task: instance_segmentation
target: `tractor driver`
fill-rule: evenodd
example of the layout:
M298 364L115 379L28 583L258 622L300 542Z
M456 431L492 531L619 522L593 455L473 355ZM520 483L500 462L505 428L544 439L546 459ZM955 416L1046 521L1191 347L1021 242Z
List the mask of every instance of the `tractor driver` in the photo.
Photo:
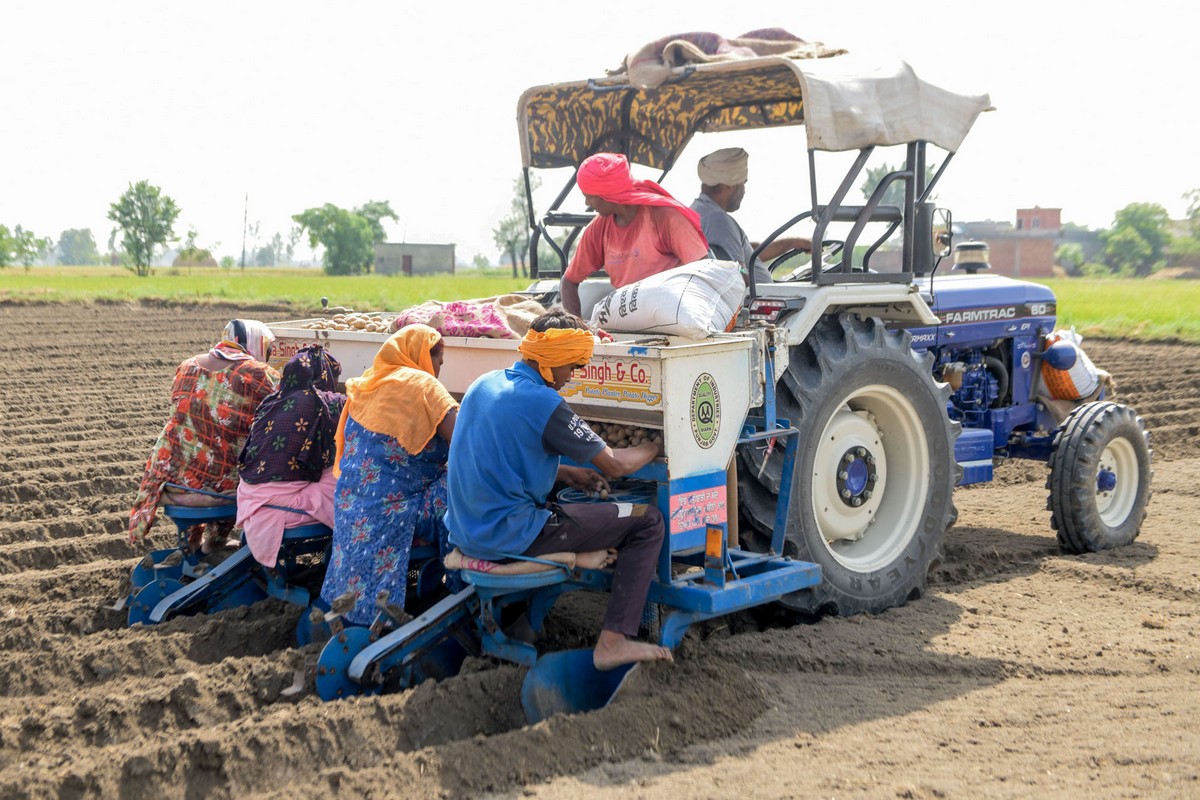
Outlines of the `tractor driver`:
M692 204L692 210L699 214L703 232L718 259L738 262L742 265L744 278L749 273L751 256L758 243L751 242L731 213L739 209L745 194L745 185L748 179L748 152L741 148L724 148L706 155L698 161L697 172L702 184L701 193ZM753 262L752 269L755 283L771 283L772 278L762 260L769 261L792 249L811 251L811 240L800 237L780 237L766 247Z
M593 652L593 663L598 670L610 670L626 663L673 659L668 648L635 640L665 530L663 517L654 505L602 502L557 505L550 494L557 480L584 491L609 488L606 479L592 470L560 464L560 456L591 464L611 476L632 474L660 454L660 445L652 442L617 450L607 446L556 392L570 380L573 370L590 362L595 339L582 320L557 308L535 319L519 347L522 357L509 368L486 373L475 381L463 397L449 453L447 525L451 543L472 559L502 560L511 555L537 556L563 552L577 552L576 566L586 568L615 567L607 612Z
M626 156L599 152L583 160L577 172L577 182L586 202L598 215L584 230L572 259L561 281L562 304L567 311L576 315L582 313L578 287L584 279L601 269L606 271L615 289L678 266L708 257L709 251L698 215L653 181L632 179Z

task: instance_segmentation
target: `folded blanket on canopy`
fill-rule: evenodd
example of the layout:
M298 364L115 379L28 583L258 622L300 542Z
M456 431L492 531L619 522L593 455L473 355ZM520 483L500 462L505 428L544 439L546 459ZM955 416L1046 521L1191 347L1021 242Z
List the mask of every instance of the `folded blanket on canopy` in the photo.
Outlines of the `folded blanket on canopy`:
M659 86L669 78L673 68L687 64L734 60L773 55L786 55L793 58L817 58L843 54L846 50L829 48L820 42L807 42L781 28L769 28L751 31L730 39L711 32L689 32L667 36L646 44L637 51L626 56L621 69L613 73L626 72L632 85L644 88Z
M394 332L406 325L419 323L428 325L446 336L480 337L518 339L524 336L533 320L547 310L539 303L522 295L508 294L495 297L447 302L431 300L402 311L391 323L390 332Z

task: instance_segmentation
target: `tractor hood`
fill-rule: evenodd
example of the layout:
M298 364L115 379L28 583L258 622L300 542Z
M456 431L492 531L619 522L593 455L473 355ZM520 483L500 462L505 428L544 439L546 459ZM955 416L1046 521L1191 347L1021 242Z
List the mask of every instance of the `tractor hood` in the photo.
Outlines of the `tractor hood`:
M931 283L927 277L919 280L923 295L930 301L929 288L932 283L931 308L944 325L1014 320L1032 317L1054 317L1056 300L1052 291L1043 285L1002 276L984 275L951 275L937 277Z

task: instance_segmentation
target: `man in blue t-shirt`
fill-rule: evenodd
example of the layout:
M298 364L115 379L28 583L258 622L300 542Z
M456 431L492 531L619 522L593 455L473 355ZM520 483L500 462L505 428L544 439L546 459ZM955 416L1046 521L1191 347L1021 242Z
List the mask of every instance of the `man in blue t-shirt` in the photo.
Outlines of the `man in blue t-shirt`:
M702 230L713 252L718 259L738 262L743 267L743 277L753 274L755 283L772 283L772 277L764 264L791 250L811 251L811 240L801 237L779 237L767 246L751 264L751 257L757 244L751 241L731 213L740 209L748 178L748 154L743 148L725 148L713 152L700 159L697 166L697 172L702 184L701 193L690 207L700 215Z
M523 357L510 368L487 373L474 382L463 397L449 454L446 520L450 541L469 557L496 561L514 555L538 556L558 552L578 552L576 565L585 568L602 568L615 563L609 606L592 656L596 668L604 670L635 661L672 660L669 649L635 640L666 527L661 514L653 505L618 503L555 504L550 496L556 481L586 491L609 488L602 474L588 469L560 464L560 456L596 466L603 474L615 476L633 473L660 455L660 445L651 442L628 448L610 449L556 392L591 358L594 338L582 320L558 308L535 319L519 349Z

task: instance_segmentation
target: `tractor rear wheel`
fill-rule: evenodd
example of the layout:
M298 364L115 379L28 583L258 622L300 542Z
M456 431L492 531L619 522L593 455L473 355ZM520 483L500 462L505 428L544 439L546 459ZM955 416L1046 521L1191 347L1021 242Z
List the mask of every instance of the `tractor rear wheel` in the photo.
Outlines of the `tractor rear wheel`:
M1077 554L1115 548L1131 543L1139 533L1150 496L1151 452L1143 421L1132 408L1115 403L1104 401L1084 404L1072 411L1055 437L1047 486L1050 491L1047 506L1060 545L1069 552Z
M945 412L949 388L933 380L929 356L913 352L908 332L888 330L881 321L846 314L822 319L803 343L790 349L788 367L776 389L777 412L799 430L784 554L821 565L824 579L818 587L788 595L782 603L805 613L876 613L905 603L923 593L929 566L940 552L943 535L956 517L952 494L957 474L953 448L960 428ZM750 538L761 546L770 540L782 477L782 455L777 448L764 464L762 446L747 445L740 448L739 490L742 518L748 522Z

